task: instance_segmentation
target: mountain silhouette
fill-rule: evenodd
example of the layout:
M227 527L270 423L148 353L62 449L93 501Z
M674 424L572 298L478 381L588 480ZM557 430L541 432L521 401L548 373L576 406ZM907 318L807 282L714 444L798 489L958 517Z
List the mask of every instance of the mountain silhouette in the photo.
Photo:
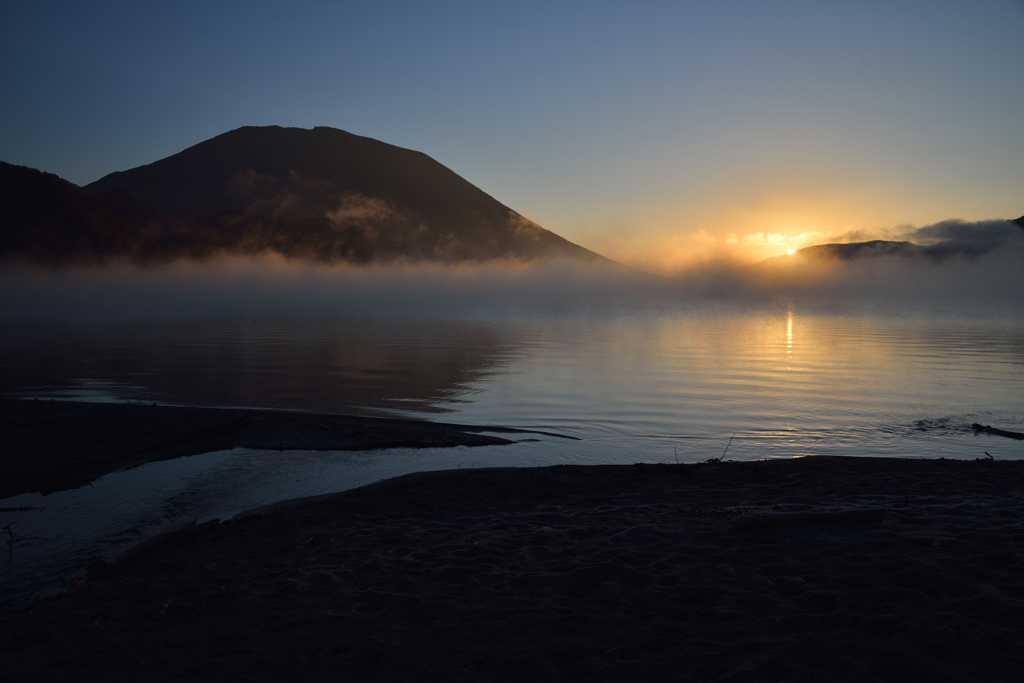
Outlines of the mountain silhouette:
M407 262L452 263L559 259L630 270L559 236L525 218L426 155L328 127L307 128L241 127L143 167L110 174L82 189L50 173L0 162L0 260L55 266L106 262L116 258L149 265L183 259L201 260L221 255L257 256L268 252L311 262L361 264ZM1024 216L1018 219L971 224L949 221L921 229L930 245L885 241L819 245L754 265L756 270L791 270L799 265L884 256L937 259L984 254L1005 244L1007 233L1024 234Z
M812 275L840 262L848 262L884 258L926 260L938 263L954 258L972 259L1004 248L1024 245L1024 217L1012 220L1000 220L969 223L958 221L948 221L916 231L931 236L939 235L946 237L926 246L907 241L874 240L862 242L822 244L799 249L793 254L767 258L751 266L754 276L784 277Z
M142 237L127 224L77 186L55 175L26 167L0 162L0 259L7 262L20 262L51 266L91 263L128 254L151 258L157 253L156 245Z
M451 263L498 260L531 261L550 257L605 264L614 263L531 222L426 155L331 128L240 127L149 165L111 174L83 188L98 202L146 238L160 245L165 258L201 258L221 253L252 255L270 251L290 257L325 262L369 263L407 260Z

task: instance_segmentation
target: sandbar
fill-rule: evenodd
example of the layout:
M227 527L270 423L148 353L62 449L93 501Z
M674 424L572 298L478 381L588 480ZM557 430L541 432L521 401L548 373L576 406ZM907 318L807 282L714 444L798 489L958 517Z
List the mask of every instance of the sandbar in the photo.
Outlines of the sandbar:
M538 432L499 426L480 426L388 418L235 408L181 407L136 403L94 403L69 401L0 399L0 432L4 443L0 453L0 499L28 492L48 493L83 486L109 472L149 462L238 447L278 450L369 450L389 448L424 448L502 445L513 441L492 434L525 435Z

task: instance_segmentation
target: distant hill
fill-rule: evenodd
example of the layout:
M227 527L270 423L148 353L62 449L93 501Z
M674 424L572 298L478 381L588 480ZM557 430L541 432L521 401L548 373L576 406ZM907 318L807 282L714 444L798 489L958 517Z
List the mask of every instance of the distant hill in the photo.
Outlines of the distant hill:
M794 274L802 270L812 270L835 262L854 261L884 257L894 257L910 259L926 259L937 263L955 257L977 257L1001 248L1013 242L1020 243L1024 238L1024 217L1007 221L984 221L972 224L959 221L949 221L922 229L930 236L946 237L928 245L921 245L906 241L875 240L862 242L817 245L797 250L794 254L768 258L752 266L755 272L763 274Z
M834 259L847 260L859 258L885 256L922 256L925 248L907 241L872 240L872 241L849 243L816 245L798 250L795 255L799 258L816 259Z
M101 261L117 255L132 254L150 257L155 254L155 246L143 238L123 221L77 186L54 175L26 167L0 162L0 261L13 261L55 266Z
M161 247L164 258L201 258L220 253L253 255L271 250L289 257L325 262L373 263L403 260L445 262L504 260L527 261L554 257L607 265L614 263L533 223L424 154L327 127L307 129L272 127L241 127L149 165L108 175L83 189L114 216Z

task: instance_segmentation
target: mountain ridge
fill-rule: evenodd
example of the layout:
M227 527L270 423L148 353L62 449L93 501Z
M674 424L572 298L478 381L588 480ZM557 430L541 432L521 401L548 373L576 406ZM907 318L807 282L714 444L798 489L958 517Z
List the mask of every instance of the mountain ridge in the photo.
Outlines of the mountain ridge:
M0 187L3 199L0 203L0 260L58 266L102 260L126 253L153 255L157 247L141 236L123 220L77 186L51 173L0 161Z
M925 258L938 262L957 256L972 258L983 255L1002 246L1007 236L1015 236L1019 239L1024 237L1024 216L1018 219L985 222L1005 224L1009 228L1005 234L995 239L990 235L972 236L952 236L929 245L923 245L908 241L874 240L860 242L820 244L802 248L791 254L770 257L754 264L754 268L783 267L807 262L838 261L848 261L856 259L886 257ZM1009 226L1021 229L1019 233ZM955 220L947 224L956 225Z
M54 266L100 263L115 259L150 265L185 259L202 260L224 255L251 257L272 252L291 259L330 264L512 262L559 259L638 273L545 229L506 206L426 154L328 127L298 128L245 126L213 137L170 156L136 168L112 173L81 188L50 173L0 162L0 260ZM810 246L791 256L772 257L752 266L757 271L790 271L799 265L885 256L923 258L939 261L955 256L977 257L1003 244L1007 235L1024 236L1024 216L1016 219L973 223L946 221L914 232L929 245L882 240Z
M164 159L134 169L113 173L85 186L85 192L109 204L112 192L122 192L142 205L163 212L164 238L175 234L180 242L191 242L191 252L238 251L249 254L263 250L279 251L286 256L322 261L364 263L399 260L455 262L502 260L531 261L540 258L561 258L608 265L615 263L531 222L425 154L328 127L310 129L248 126L224 133ZM152 233L152 219L133 226Z

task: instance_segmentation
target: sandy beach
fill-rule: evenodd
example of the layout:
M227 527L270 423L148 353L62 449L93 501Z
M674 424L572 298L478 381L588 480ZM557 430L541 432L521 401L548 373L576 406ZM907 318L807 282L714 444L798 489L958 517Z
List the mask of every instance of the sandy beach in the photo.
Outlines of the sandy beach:
M114 566L95 564L88 579L61 594L3 614L0 676L9 681L157 680L578 681L1018 681L1024 668L1024 462L817 458L740 463L483 469L417 473L346 492L253 510L228 521L212 522L168 532Z
M0 430L6 446L0 453L0 499L27 492L46 493L83 486L109 472L146 463L237 447L276 450L330 450L335 451L501 445L513 442L492 433L506 433L512 438L526 438L537 432L498 426L479 426L364 416L345 416L287 411L149 405L137 402L107 403L0 399Z

